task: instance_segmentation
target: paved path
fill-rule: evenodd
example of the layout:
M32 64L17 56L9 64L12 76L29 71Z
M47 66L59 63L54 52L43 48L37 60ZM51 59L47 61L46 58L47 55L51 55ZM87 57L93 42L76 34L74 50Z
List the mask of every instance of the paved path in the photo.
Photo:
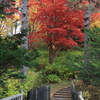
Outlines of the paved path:
M64 88L59 90L56 92L55 93L53 96L53 100L70 100L71 98L71 88L69 86L68 88Z

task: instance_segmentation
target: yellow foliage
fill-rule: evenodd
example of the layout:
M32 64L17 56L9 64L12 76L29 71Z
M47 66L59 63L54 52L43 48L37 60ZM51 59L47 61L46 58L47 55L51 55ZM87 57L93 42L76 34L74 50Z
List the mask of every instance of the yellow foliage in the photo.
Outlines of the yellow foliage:
M16 0L16 6L20 8L21 7L21 3L20 5L21 1L22 0Z
M13 15L14 17L15 22L16 20L20 20L20 16L16 14Z
M12 33L13 33L13 29L15 28L16 21L19 21L20 20L20 16L15 14L14 15L13 14L14 18L13 20L9 18L1 19L0 20L0 35L2 35L4 37Z
M16 13L12 15L13 17L13 19L7 18L7 17L4 19L0 19L0 35L2 35L4 37L12 33L13 33L13 29L15 28L16 21L19 21L21 17L20 18L20 14L16 14ZM16 0L16 7L20 7L19 2L21 0ZM4 16L3 14L2 16Z
M91 23L90 27L92 28L95 27L95 26L100 28L100 20L96 20L92 23Z
M14 24L12 20L8 18L4 19L0 19L0 35L4 36L4 37L8 35L10 31L11 33L12 31L13 26L14 28Z
M100 12L95 12L91 14L91 25L90 26L91 28L95 27L99 27L100 29Z
M35 14L36 12L37 14L37 9L40 7L36 5L32 5L30 6L29 7L29 13L28 11L29 15L28 18L29 16L29 29L32 31L38 31L39 29L40 23L35 22L37 21L32 21L33 18L34 20ZM29 1L28 4L30 5L32 2L33 1Z
M90 91L84 91L83 94L83 98L85 98L85 100L89 100L91 96L89 92Z

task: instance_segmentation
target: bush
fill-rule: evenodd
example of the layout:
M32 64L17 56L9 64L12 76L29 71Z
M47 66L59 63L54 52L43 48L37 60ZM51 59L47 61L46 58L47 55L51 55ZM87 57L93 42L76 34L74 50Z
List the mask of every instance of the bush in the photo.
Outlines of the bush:
M33 72L35 71L29 70L28 73L27 77L23 83L21 83L21 80L12 78L12 79L5 80L6 82L5 86L1 86L0 89L0 99L3 98L11 96L19 93L20 90L23 90L24 92L24 97L28 96L27 95L27 92L33 88L37 88L37 87L41 86L41 81L42 81L40 77L40 74L38 73Z
M42 69L45 69L45 66L48 65L48 52L44 50L43 51L39 51L40 57L39 56L36 60L36 63L37 61L39 65L36 67L36 70L39 71Z
M91 85L86 86L83 82L84 81L79 80L75 83L76 89L76 91L82 91L83 92L83 96L85 100L100 100L99 93L99 88L95 86Z
M68 52L64 51L61 51L60 55L58 55L60 56L55 58L53 63L51 64L48 63L48 52L43 50L44 51L39 51L41 54L41 58L40 56L37 60L39 64L39 65L40 66L36 67L37 71L40 71L41 72L41 76L43 76L42 79L43 79L43 83L47 82L46 81L46 76L50 75L55 74L62 80L70 80L75 78L75 70L71 69L71 67L68 63L68 65L66 65L66 62L73 63L68 59L70 58L66 59L67 54L68 56L72 55L70 56L75 56L76 53L80 53L77 51L66 51Z
M46 68L41 71L43 73L41 74L45 76L48 75L55 74L62 80L66 80L74 78L73 76L73 72L72 74L71 70L68 69L65 65L61 65L57 63L53 63L52 65L48 64L48 65L44 67Z
M61 82L61 80L56 74L53 74L46 76L46 81L49 83L57 83Z
M90 91L87 91L83 92L83 97L85 100L89 100L91 96L89 92Z

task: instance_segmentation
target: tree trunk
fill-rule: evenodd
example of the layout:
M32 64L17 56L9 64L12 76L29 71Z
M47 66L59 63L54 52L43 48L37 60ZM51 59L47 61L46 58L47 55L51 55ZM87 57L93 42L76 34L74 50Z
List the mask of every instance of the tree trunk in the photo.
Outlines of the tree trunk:
M90 63L89 47L90 47L90 46L88 41L89 37L85 31L84 36L84 49L85 53L84 54L85 58L84 59L84 65L85 63L84 68L86 72L85 76L86 75L87 80L83 79L85 80L83 80L86 85L89 85L90 84L90 80L89 77L90 79L89 75ZM84 16L84 29L90 29L90 22L91 14L91 10L94 9L94 1L90 0L89 0L89 4L92 6L89 6L89 7L85 13Z
M51 44L47 47L49 48L48 52L49 50L49 63L52 64L54 59L59 55L60 51L60 45L59 47L54 49Z
M51 45L50 45L48 49L50 50L48 50L49 52L49 63L52 64L54 59L54 51Z
M88 80L89 76L88 73L89 69L90 65L89 67L90 60L89 55L90 57L89 52L89 46L88 39L89 37L85 31L84 36L84 57L85 55L84 62L84 68L86 72L86 74L85 74L87 79L83 79L83 81L85 85L89 85L90 83L89 78ZM91 12L92 11L88 10L84 13L84 28L86 29L90 29L90 22Z
M88 50L89 48L89 43L87 42L89 38L89 37L85 31L84 36L84 50L85 52L84 56L85 54L84 63L86 63L85 67L89 67L87 64L90 62ZM84 15L84 28L86 29L90 29L90 20L91 12L88 10L87 10Z
M28 1L26 0L22 0L22 22L21 33L24 34L28 34L28 7L27 9L28 5ZM25 40L25 43L20 45L22 46L21 47L28 49L28 38L29 37L25 36L21 39ZM25 66L22 67L24 68L20 71L24 73L24 75L27 75L28 68Z

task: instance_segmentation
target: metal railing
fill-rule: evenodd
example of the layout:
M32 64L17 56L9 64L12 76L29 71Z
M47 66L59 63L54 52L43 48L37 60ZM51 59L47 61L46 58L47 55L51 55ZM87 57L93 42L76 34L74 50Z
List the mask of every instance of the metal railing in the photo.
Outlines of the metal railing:
M21 93L11 96L6 98L0 99L1 100L23 100L23 91L21 91Z

